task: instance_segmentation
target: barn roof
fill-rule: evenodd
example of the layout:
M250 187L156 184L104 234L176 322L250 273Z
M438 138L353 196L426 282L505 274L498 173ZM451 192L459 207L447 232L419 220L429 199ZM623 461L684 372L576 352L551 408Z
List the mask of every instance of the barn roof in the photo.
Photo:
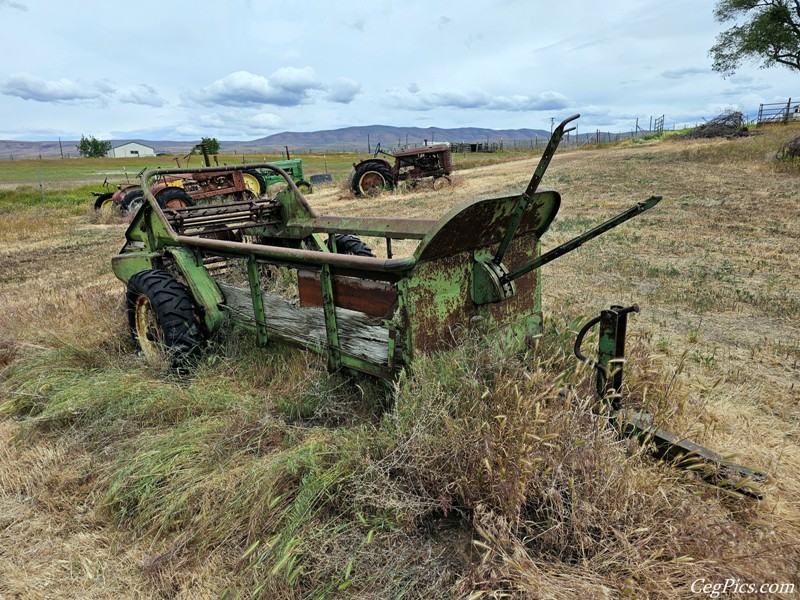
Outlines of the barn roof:
M149 148L155 151L155 148L144 143L133 140L128 141L112 142L112 149L118 148L124 146L131 144L135 144Z

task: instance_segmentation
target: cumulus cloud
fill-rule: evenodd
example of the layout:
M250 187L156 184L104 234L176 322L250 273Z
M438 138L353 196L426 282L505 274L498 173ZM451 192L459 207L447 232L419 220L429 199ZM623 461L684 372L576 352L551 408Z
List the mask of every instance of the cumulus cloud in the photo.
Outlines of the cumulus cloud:
M119 90L115 95L116 99L123 103L151 106L152 107L162 107L165 103L164 99L159 95L155 88L147 84L140 84L133 87Z
M285 67L278 70L268 78L245 71L238 71L224 77L203 88L195 95L195 99L204 105L253 106L266 104L281 106L296 106L305 101L312 92L322 87L311 67L301 69Z
M549 91L533 95L496 96L479 89L467 91L438 91L430 93L422 93L417 85L412 84L407 91L399 90L390 90L389 94L397 107L418 111L427 111L439 108L481 109L492 110L519 111L552 110L564 108L572 104L569 98L560 93Z
M0 93L28 100L32 100L40 102L67 102L97 99L101 97L101 93L94 89L90 89L79 83L65 78L55 81L47 81L28 74L23 74L11 77L0 86Z
M282 67L274 72L270 77L271 84L280 89L296 93L304 93L308 90L315 89L321 87L315 72L313 68L309 67L300 68L288 67Z
M12 77L0 85L0 94L46 103L69 103L96 102L105 105L112 101L156 107L162 107L165 103L154 87L147 84L141 84L131 87L120 87L110 80L106 79L99 80L90 85L64 78L50 82L28 74L23 74Z
M361 92L361 86L357 82L347 78L338 78L334 83L329 86L327 99L333 102L344 104L348 104Z
M242 125L246 127L249 132L263 133L264 132L274 131L283 125L283 120L277 115L269 113L261 113L250 116L242 122Z
M23 11L28 11L27 6L13 0L0 0L0 9L7 7Z

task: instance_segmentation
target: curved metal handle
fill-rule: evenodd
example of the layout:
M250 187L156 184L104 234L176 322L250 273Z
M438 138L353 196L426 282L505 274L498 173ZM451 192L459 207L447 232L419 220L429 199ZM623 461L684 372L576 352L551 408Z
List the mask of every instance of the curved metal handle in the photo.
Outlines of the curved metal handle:
M602 316L596 316L584 325L577 335L573 350L576 358L588 364L594 368L601 368L605 372L605 368L598 364L595 360L588 357L582 353L581 348L586 333L595 325L600 322Z

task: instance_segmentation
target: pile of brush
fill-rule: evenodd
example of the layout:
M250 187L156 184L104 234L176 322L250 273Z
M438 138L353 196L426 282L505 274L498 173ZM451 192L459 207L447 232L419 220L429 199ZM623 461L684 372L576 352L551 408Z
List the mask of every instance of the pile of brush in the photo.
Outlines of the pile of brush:
M692 139L699 138L728 137L748 136L748 131L745 125L744 115L738 111L727 111L687 132L683 137Z

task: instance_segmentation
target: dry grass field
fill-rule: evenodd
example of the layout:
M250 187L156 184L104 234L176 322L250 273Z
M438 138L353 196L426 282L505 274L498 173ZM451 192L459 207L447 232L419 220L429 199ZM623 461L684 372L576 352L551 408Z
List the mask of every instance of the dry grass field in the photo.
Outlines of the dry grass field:
M370 379L327 374L321 361L308 353L277 347L258 349L248 335L237 332L214 342L187 378L146 363L134 353L124 322L123 288L110 272L110 259L123 246L124 220L90 213L80 194L38 201L38 190L0 189L0 598L32 598L687 598L693 582L790 583L800 587L800 274L800 175L796 165L777 164L774 151L799 128L775 127L735 140L669 140L557 154L541 186L562 192L562 209L542 242L545 251L656 193L664 198L656 208L542 268L547 334L525 357L511 356L470 337L456 351L423 359L391 395ZM590 409L588 375L568 354L577 326L610 305L637 302L643 310L628 321L630 401L651 406L670 429L770 474L763 501L748 499L705 485L696 476L649 460L633 443L619 441ZM447 190L401 190L366 200L353 198L341 185L318 189L309 201L322 213L435 218L475 195L520 192L532 174L536 158L460 170Z

